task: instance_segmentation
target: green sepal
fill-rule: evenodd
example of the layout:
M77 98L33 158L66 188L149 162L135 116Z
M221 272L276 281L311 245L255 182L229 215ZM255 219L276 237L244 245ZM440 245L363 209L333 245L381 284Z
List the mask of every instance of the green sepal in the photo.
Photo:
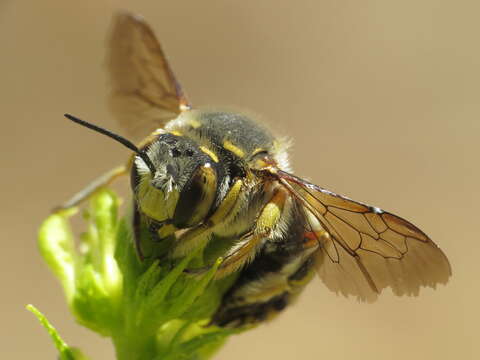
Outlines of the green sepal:
M165 256L165 249L170 243L154 243L148 230L143 226L139 231L142 243L148 246L148 258L140 262L133 245L130 221L118 217L119 200L114 193L108 190L103 190L92 196L88 210L84 214L84 218L88 223L87 230L81 237L76 247L69 224L69 211L49 216L41 227L39 241L42 255L63 286L70 308L79 323L105 336L110 336L116 348L118 359L138 360L149 359L191 359L202 360L210 358L228 336L239 331L227 330L208 325L223 296L237 275L233 275L221 280L213 280L221 262L220 258L202 276L193 276L184 272L186 268L204 266L203 249L196 249L180 260L172 260Z
M68 219L75 211L71 211L50 215L42 224L39 231L39 241L38 241L40 252L50 269L60 281L64 289L68 302L70 302L75 292L75 269L77 258L73 237L69 224Z

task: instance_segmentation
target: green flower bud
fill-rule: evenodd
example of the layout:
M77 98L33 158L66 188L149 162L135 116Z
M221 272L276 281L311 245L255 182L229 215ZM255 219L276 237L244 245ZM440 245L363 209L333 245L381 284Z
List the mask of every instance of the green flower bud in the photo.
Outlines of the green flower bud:
M88 223L87 230L76 245L69 224L69 219L73 211L52 215L46 219L40 229L39 240L41 253L50 268L62 284L70 309L79 323L102 335L111 337L116 349L118 359L208 359L224 342L228 336L239 331L222 329L212 326L207 326L224 293L234 279L235 275L219 281L212 281L218 266L222 263L220 258L203 276L193 276L185 274L184 270L192 263L203 265L202 252L198 249L176 263L167 259L159 260L155 247L150 240L148 231L143 231L142 240L152 246L151 256L142 262L138 258L132 243L130 226L128 222L118 217L119 198L110 190L103 190L92 197L89 208L84 217ZM60 353L61 359L77 359L75 352L64 343L50 325L49 329ZM44 324L49 323L37 310L36 314Z

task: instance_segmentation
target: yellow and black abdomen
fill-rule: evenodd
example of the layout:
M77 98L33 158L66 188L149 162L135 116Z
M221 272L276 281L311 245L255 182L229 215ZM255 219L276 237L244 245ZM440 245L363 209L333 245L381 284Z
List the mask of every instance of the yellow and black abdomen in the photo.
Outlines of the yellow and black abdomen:
M211 323L218 326L235 328L243 326L254 325L271 319L295 301L297 297L304 287L312 278L315 273L315 248L305 247L305 224L301 214L294 210L287 221L288 225L285 231L286 236L279 238L275 241L269 241L265 242L253 262L246 266L240 273L239 277L225 295L219 308L212 318Z

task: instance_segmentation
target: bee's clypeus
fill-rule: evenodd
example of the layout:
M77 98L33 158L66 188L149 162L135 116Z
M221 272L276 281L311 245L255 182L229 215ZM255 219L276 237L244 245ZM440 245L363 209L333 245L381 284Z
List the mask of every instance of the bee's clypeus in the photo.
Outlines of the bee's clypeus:
M73 206L118 176L130 172L134 203L133 225L136 249L141 260L144 256L139 234L144 225L150 230L152 241L170 240L166 255L173 260L184 256L192 250L223 244L223 260L216 274L216 280L238 271L237 276L210 323L225 327L236 327L258 323L271 318L291 303L316 272L329 289L346 296L352 295L363 301L373 301L384 288L390 287L396 295L417 295L420 287L446 283L451 274L451 269L447 258L425 233L404 219L375 207L360 203L318 187L290 173L286 142L276 137L248 116L226 111L192 109L173 73L151 29L140 18L124 13L116 17L111 37L108 63L113 87L110 102L113 112L135 141L140 141L138 146L120 136L69 115L70 119L116 139L135 152L127 165L114 169L101 177L63 206ZM208 268L188 270L199 274Z

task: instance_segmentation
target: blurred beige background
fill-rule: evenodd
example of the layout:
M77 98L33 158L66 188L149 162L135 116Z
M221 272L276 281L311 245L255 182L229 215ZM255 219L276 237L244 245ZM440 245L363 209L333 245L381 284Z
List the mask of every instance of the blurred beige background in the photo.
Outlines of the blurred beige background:
M1 297L0 358L5 359L54 359L56 354L48 336L23 305L31 302L44 311L69 343L80 346L94 359L113 359L111 344L75 324L64 303L60 287L40 259L36 246L36 230L51 208L68 197L96 175L127 158L127 151L118 145L69 123L61 115L67 111L112 129L119 129L105 107L106 77L103 69L104 41L113 9L124 8L144 15L156 31L194 105L231 105L257 112L280 133L295 139L293 155L296 172L331 190L374 204L413 220L443 248L452 263L454 275L448 286L422 291L420 298L395 298L388 292L373 306L334 296L316 279L304 293L300 302L272 323L230 340L217 359L427 359L479 359L478 337L480 317L479 240L480 70L479 1L366 1L317 0L313 1L98 1L0 1L0 19L1 211L0 293Z

